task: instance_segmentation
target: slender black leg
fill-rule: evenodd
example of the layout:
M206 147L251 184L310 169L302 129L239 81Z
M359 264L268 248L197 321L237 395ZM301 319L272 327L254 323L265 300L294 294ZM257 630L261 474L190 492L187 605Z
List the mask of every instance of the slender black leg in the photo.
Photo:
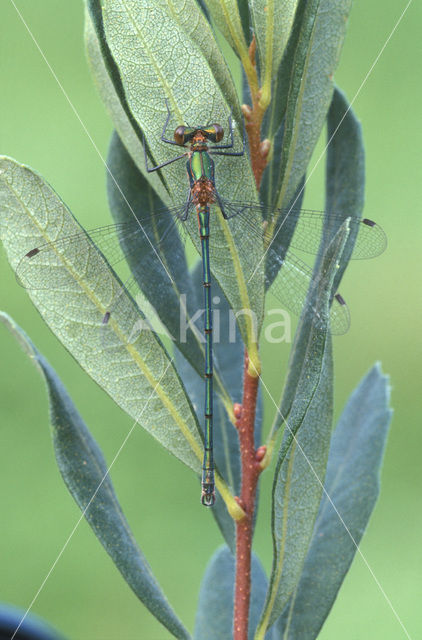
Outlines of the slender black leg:
M181 146L173 140L168 140L170 139L165 138L166 129L170 119L171 115L171 113L168 105L168 101L169 100L165 99L168 114L164 125L161 137L161 140L166 143L178 146Z
M184 222L187 220L189 212L189 208L192 202L191 198L191 194L190 189L189 191L185 208L182 214L176 213L175 217L173 220L173 224L169 225L164 233L161 237L157 246L158 247L162 246L166 238L172 233L174 229L174 225L176 224L176 218L182 222Z
M145 164L147 172L150 173L162 168L170 164L179 160L187 155L186 153L185 153L167 161L159 165L152 167L148 167L148 162L145 141L145 137L143 137L143 144L144 152Z
M225 149L232 148L234 145L233 127L232 124L232 112L231 112L228 120L230 140L231 140L230 144L224 145L217 145L212 147L212 149Z
M232 203L236 205L236 209L235 212L230 215L225 211L225 208L224 203L221 197L216 189L215 189L214 193L217 201L217 203L221 211L222 215L225 220L228 220L232 218L237 216L245 211L246 207L246 206L241 207L241 204L237 203Z
M192 200L192 196L190 188L189 191L185 208L185 210L180 218L184 223L187 219L189 214L189 210Z
M222 214L224 219L228 220L229 218L229 217L225 212L223 203L219 194L215 188L214 195L216 196L217 202Z
M216 151L215 153L214 149L218 149L218 147L211 147L211 149L209 153L212 155L235 156L241 156L245 154L246 142L246 131L245 124L243 121L243 146L242 151L238 152L226 152ZM233 133L231 130L231 135L233 135ZM220 147L223 148L225 147Z

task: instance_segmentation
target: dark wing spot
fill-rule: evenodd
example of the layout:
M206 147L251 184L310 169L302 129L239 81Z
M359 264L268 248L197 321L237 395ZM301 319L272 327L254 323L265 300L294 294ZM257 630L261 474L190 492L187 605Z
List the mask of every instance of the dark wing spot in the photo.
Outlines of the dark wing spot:
M346 303L344 299L341 295L342 294L338 293L334 296L338 303L343 306L347 304Z
M367 225L368 226L372 227L376 226L376 223L374 221L365 218L365 219L362 220L362 223Z
M37 254L38 252L39 254L39 248L34 248L28 252L25 257L31 258Z

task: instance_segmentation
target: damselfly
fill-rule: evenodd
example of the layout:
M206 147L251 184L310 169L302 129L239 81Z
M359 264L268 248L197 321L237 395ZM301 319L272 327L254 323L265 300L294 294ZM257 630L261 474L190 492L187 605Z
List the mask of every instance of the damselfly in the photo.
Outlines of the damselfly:
M148 287L148 271L160 269L171 277L166 264L166 252L178 253L183 260L176 225L181 230L192 212L196 212L199 232L199 249L202 260L202 276L204 295L204 348L201 357L204 362L205 396L204 454L202 472L202 503L209 507L215 502L213 444L213 340L211 284L213 235L211 214L219 215L221 224L234 225L233 231L242 236L241 249L246 255L249 250L255 255L258 246L265 264L265 284L285 307L298 315L312 303L307 295L310 286L315 285L310 268L292 253L290 247L317 254L326 213L292 208L273 210L258 203L227 201L217 192L212 155L227 156L241 156L245 154L245 132L241 151L234 151L234 134L231 115L229 119L229 143L221 144L225 134L220 124L192 127L181 125L174 130L174 140L167 139L166 134L171 115L167 105L167 116L161 135L162 142L186 149L183 153L156 166L149 167L146 149L144 145L147 172L154 172L186 157L189 188L187 201L171 209L160 209L146 215L136 213L136 218L131 221L96 229L90 232L60 238L60 232L55 241L31 249L22 259L17 268L17 276L24 287L60 289L60 280L49 277L49 266L65 260L67 251L78 256L83 264L86 252L98 249L108 258L111 266L117 263L116 252L122 247L134 274L110 302L110 306L102 320L102 330L106 330L122 292L132 292L132 286ZM369 219L350 219L351 230L357 235L352 258L368 258L380 254L386 246L386 238L381 228ZM350 325L348 311L341 294L335 293L330 314L331 331L336 334L345 333ZM330 220L340 225L345 217L330 213ZM96 274L98 282L107 278L107 266L104 262L104 272ZM318 325L318 310L310 306L309 310ZM250 222L258 213L263 222L259 225ZM183 295L183 283L177 282L177 296ZM167 297L162 304L167 306L173 302ZM138 318L127 319L135 326ZM155 291L154 299L159 299L159 292ZM144 250L139 252L140 240Z

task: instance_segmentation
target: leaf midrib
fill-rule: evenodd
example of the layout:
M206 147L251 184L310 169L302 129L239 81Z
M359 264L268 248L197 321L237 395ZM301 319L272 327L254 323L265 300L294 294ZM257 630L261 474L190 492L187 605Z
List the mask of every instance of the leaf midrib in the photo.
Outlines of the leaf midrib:
M158 395L187 441L198 459L201 460L202 455L202 451L191 432L185 426L185 422L174 407L168 396L162 389L160 382L160 378L156 380L136 349L126 343L124 334L118 328L116 322L112 318L110 324L113 328L114 332L139 368L146 377L151 387L156 391ZM7 182L6 184L16 199L21 205L42 236L51 247L63 264L71 276L82 289L94 306L104 315L107 310L84 282L84 280L79 278L72 266L50 241L50 239L36 219L32 216L31 212L25 203L20 197L11 184ZM98 253L95 247L87 234L88 242L92 243L91 248ZM42 196L45 203L44 195L41 189Z

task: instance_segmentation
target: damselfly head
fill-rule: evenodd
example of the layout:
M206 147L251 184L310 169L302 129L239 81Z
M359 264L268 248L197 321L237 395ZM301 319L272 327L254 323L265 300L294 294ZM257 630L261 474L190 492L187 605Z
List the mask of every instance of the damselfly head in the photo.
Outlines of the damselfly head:
M205 142L208 141L212 143L216 143L222 140L224 135L224 131L220 124L215 124L194 128L183 126L183 125L176 128L174 132L174 140L178 145L183 146L188 143L201 141Z

